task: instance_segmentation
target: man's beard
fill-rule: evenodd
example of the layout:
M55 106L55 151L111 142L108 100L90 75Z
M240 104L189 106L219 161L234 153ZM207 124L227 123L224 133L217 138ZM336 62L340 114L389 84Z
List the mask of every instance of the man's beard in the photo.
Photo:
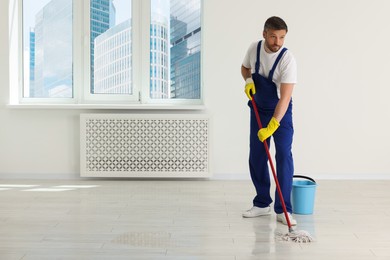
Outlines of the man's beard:
M280 50L281 46L277 45L269 45L267 42L266 44L267 48L272 52L276 52Z

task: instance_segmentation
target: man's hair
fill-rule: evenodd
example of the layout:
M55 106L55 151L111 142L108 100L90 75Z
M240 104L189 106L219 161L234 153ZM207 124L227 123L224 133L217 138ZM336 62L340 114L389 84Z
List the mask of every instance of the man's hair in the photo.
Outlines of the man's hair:
M264 31L269 30L267 29L276 30L286 30L286 32L288 32L288 28L287 25L284 20L279 17L275 16L274 16L267 19L264 25Z

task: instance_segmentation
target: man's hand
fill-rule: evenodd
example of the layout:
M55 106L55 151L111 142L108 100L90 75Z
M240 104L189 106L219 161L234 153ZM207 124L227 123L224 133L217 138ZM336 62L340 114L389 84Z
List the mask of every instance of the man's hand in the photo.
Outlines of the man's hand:
M248 78L246 79L245 92L246 94L249 99L252 100L252 94L253 96L256 92L255 86L253 81L252 78Z
M258 137L261 142L262 142L271 136L277 129L280 125L278 121L273 117L272 117L266 128L261 128L258 132Z

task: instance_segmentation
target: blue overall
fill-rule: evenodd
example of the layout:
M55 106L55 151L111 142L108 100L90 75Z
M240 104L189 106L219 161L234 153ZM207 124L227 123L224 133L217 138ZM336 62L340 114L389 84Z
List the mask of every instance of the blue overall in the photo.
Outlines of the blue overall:
M286 206L288 212L292 213L291 201L290 197L291 193L294 169L292 153L293 130L292 111L292 101L290 101L288 108L282 120L278 129L274 132L273 136L275 147L275 155L277 176ZM250 146L249 163L251 178L257 193L253 201L253 205L259 207L267 207L272 203L272 199L270 195L270 177L268 165L268 160L264 146L258 138L258 132L259 128L251 102L250 100L248 103L251 112L250 133ZM255 67L255 71L252 76L256 89L256 93L254 99L258 108L262 126L266 127L274 114L275 108L279 100L276 85L272 80L275 69L282 56L287 49L285 47L279 54L267 78L259 74L260 66L260 58L261 40L257 47L257 58ZM275 192L275 198L274 211L278 214L283 213L283 209L277 192ZM270 147L270 138L268 138L267 142Z

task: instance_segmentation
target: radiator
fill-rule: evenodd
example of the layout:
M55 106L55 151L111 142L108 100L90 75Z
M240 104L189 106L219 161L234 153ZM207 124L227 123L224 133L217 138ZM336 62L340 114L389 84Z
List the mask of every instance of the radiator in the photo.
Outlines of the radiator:
M209 162L209 119L207 115L159 114L80 114L80 167L82 177L173 177L210 177Z

